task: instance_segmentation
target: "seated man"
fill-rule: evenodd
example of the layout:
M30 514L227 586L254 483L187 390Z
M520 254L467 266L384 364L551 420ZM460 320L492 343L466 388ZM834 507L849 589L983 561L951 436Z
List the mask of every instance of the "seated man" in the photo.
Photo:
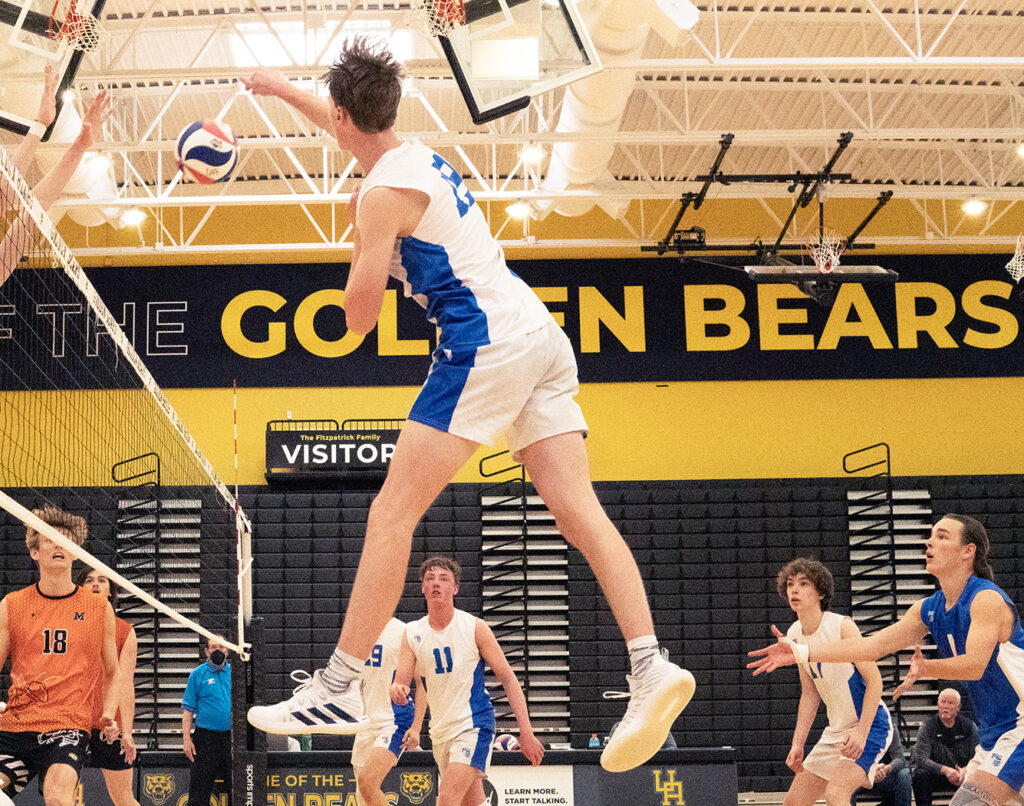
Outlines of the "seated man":
M887 751L875 772L873 787L858 789L851 797L851 806L855 806L859 795L864 795L865 799L879 797L881 806L911 806L912 787L910 770L907 764L899 730L894 726L891 742Z
M911 753L912 783L916 806L931 806L933 792L953 792L963 783L966 765L974 755L979 739L978 726L972 721L959 715L962 698L956 689L948 688L940 692L937 703L937 713L926 718L921 724L915 745Z

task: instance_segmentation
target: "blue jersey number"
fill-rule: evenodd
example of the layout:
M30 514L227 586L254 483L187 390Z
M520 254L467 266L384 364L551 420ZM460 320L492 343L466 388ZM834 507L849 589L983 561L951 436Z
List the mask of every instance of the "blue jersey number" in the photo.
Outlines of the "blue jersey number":
M370 656L364 665L376 668L380 668L382 664L383 645L379 644L374 646Z
M439 171L444 179L451 185L455 199L457 208L460 218L464 216L475 202L473 197L459 175L451 165L436 153L433 157L433 167Z
M819 661L818 663L808 663L808 667L812 678L818 679L823 678L822 665ZM815 667L817 671L815 674Z
M443 648L444 658L442 661L442 649L435 648L433 651L435 662L435 674L441 674L450 673L453 668L453 661L450 647L447 646Z

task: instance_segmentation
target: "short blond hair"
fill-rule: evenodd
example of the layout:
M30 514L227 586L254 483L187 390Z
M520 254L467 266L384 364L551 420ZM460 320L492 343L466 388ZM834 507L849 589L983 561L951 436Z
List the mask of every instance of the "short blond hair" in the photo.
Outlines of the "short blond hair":
M85 518L64 511L52 505L47 505L40 509L34 509L33 513L45 523L62 532L78 546L82 546L87 538L88 530ZM26 546L30 552L38 547L40 533L31 527L27 525L26 538Z

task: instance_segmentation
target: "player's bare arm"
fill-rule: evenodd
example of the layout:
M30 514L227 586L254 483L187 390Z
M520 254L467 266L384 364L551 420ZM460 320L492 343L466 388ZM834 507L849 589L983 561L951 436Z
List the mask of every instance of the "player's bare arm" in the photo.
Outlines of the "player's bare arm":
M36 118L37 122L46 129L56 117L55 96L58 80L57 72L50 65L46 65L44 72L44 85ZM14 153L13 160L18 171L25 174L30 166L40 140L39 135L29 131L22 139Z
M927 628L921 619L920 612L921 605L920 601L913 604L899 621L869 636L841 640L830 644L817 646L809 652L808 660L816 662L843 662L874 661L920 642L927 633ZM784 640L785 636L773 625L772 630L778 641L770 646L748 652L748 656L756 659L746 665L754 674L769 673L784 666L796 663L797 659L792 645Z
M855 760L861 757L881 700L882 688L882 679L876 663L872 661L858 661L854 665L865 681L865 691L857 731L845 739L841 752L844 757ZM861 632L851 618L844 618L840 627L840 635L843 640L861 638Z
M403 636L399 653L399 658L394 679L390 691L391 701L398 705L407 705L411 680L415 670L415 655L408 643L406 632ZM424 704L427 699L423 695ZM417 698L417 705L420 698Z
M241 78L242 85L256 96L266 96L280 98L305 116L316 126L331 131L330 119L331 107L330 102L298 88L281 73L270 69L258 69L247 78Z
M534 735L529 717L526 700L519 682L491 630L483 620L477 619L475 625L475 637L478 650L481 656L490 667L503 687L519 728L519 739L521 752L535 766L541 763L544 752L543 745Z
M427 700L425 691L418 686L415 698L414 717L412 724L404 735L402 743L403 748L407 750L415 750L420 748L420 736L427 708Z
M426 199L423 194L386 187L376 187L359 197L356 220L359 241L358 252L352 264L345 292L346 322L349 330L359 334L366 334L375 326L382 304L397 239L411 234L426 208Z
M104 689L103 710L101 718L101 729L105 741L112 742L119 737L119 729L114 718L116 713L120 696L121 679L115 640L115 616L112 608L108 602L106 609L102 653L102 660L104 675Z
M2 669L7 659L10 649L10 638L8 616L7 598L5 597L0 602L0 669Z
M132 734L134 721L135 701L134 680L137 658L137 634L133 628L129 632L121 651L119 659L120 684L119 709L121 720L121 742L123 754L127 762L132 763L137 753Z
M786 760L787 765L795 774L803 769L804 750L809 733L820 705L820 697L810 675L802 665L798 669L801 685L801 695L798 706L797 718L791 743L791 748Z

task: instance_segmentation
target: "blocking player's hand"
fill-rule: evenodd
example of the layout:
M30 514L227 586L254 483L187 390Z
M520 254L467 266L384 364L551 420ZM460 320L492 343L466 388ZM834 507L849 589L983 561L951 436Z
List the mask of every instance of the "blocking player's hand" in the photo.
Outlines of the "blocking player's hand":
M137 749L132 736L130 733L124 732L121 736L121 753L127 764L133 764L137 753Z
M102 124L109 116L112 110L108 93L105 89L100 91L90 104L83 119L81 131L77 139L85 148L91 147L101 134Z
M529 760L534 767L540 764L544 754L544 749L543 745L532 732L521 732L519 738L520 752Z
M420 748L420 736L419 732L410 727L405 733L403 737L402 744L403 749L408 750L415 750Z
M893 701L898 700L900 696L907 692L921 676L924 659L919 645L915 646L910 665L903 681L896 688L893 692Z
M245 88L257 96L281 97L290 86L288 79L279 71L261 68L252 73L249 77L240 79Z
M390 689L390 697L393 703L397 705L406 705L409 701L409 686L397 683L393 683Z
M100 728L101 736L106 743L111 744L119 739L121 733L119 727L114 719L103 715L100 720Z
M764 673L770 673L783 666L796 664L796 657L790 643L784 640L785 636L776 626L772 624L771 629L777 639L776 643L764 648L748 652L748 656L758 659L747 664L747 669L752 669L754 676Z

